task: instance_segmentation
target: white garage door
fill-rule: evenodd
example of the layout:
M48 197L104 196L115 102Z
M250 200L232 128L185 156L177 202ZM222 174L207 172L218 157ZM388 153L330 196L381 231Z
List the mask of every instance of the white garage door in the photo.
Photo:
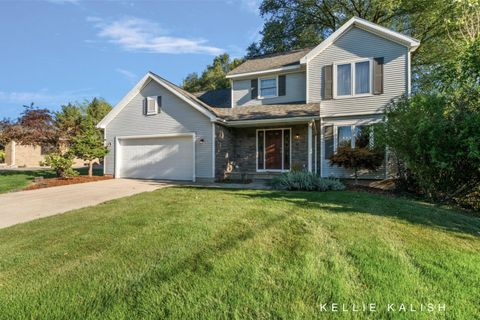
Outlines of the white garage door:
M122 178L157 179L182 180L193 180L194 172L194 160L193 140L191 135L187 136L181 136L154 138L123 138L119 139L118 150L117 154L118 176Z

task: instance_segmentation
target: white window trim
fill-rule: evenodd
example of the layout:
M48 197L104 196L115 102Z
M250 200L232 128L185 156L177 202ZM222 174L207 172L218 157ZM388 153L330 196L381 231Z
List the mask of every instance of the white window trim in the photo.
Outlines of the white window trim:
M373 58L361 58L357 59L342 61L337 61L333 63L333 99L345 99L359 97L365 97L373 95ZM355 94L355 64L360 62L364 62L369 60L369 81L370 79L369 92L367 93ZM337 65L343 65L346 64L351 64L351 95L337 95Z
M290 158L289 160L290 164L290 168L292 167L292 128L270 128L266 129L257 129L255 137L256 141L256 172L288 172L292 169L285 169L284 168L284 147L283 149L284 143L284 131L290 131L289 140L290 154ZM282 169L259 169L258 164L258 134L260 131L264 131L263 140L263 162L265 167L266 163L266 159L265 144L266 136L265 131L271 131L274 130L282 130Z
M147 111L146 115L154 115L158 114L158 101L157 96L148 96L147 99ZM149 112L148 103L149 100L153 100L155 104L155 111L153 112Z
M278 76L266 76L268 77L264 77L258 78L258 91L259 89L258 95L258 99L263 99L274 98L278 97ZM276 95L272 95L264 96L261 95L262 90L261 85L261 80L266 80L269 79L275 79L276 85Z

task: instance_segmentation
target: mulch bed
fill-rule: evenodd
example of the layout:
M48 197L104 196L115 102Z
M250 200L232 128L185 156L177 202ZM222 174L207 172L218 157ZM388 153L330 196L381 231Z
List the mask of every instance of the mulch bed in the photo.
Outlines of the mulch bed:
M70 178L55 178L45 179L35 182L22 190L31 190L59 186L74 184L84 183L112 179L112 176L91 176L93 177L85 176L78 176Z
M345 185L347 190L351 191L362 192L366 192L374 194L389 195L396 195L395 188L395 182L392 180L370 181L372 180L359 180L357 185L352 179L343 181Z

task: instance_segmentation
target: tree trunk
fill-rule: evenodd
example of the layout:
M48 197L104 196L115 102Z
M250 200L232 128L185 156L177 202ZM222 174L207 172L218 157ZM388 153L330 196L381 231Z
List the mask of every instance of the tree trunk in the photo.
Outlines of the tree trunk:
M91 177L93 176L93 160L89 160L89 163L88 176Z
M355 185L358 185L358 171L356 168L354 171Z

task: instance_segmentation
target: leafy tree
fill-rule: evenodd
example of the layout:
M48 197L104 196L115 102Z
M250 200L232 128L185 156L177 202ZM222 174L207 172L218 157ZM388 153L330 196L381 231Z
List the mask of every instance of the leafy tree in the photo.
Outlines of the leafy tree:
M59 139L66 141L70 140L74 136L78 134L81 130L83 116L81 108L74 104L68 103L67 105L63 105L60 111L54 113L54 126L58 133Z
M73 137L71 147L69 152L82 159L88 162L89 167L88 171L88 175L91 177L93 174L93 166L94 160L104 157L108 153L108 149L104 145L102 136L98 129L95 128L94 122L90 119L85 119L82 131L77 136Z
M29 106L24 106L24 110L19 118L15 121L7 120L9 119L3 120L0 126L2 127L0 140L4 142L8 142L13 140L20 144L27 145L37 145L52 144L58 139L53 124L53 118L51 113L48 109L42 108L34 108L33 103Z
M349 146L339 146L335 154L333 154L330 158L331 163L338 166L353 170L354 174L355 182L356 185L358 182L358 172L363 169L364 170L374 171L378 169L382 164L384 158L382 153L374 151L367 147L360 147L352 148Z
M388 121L381 125L383 134L378 136L405 164L414 177L423 193L435 199L446 200L458 199L480 185L480 54L480 37L472 41L466 50L452 62L433 68L432 73L436 78L435 85L428 91L423 91L410 98L405 98L391 104L386 111Z
M80 106L84 112L87 118L92 120L95 126L97 124L112 110L112 106L102 98L94 98L90 101L86 100Z
M263 0L260 8L260 12L265 21L261 34L262 40L249 46L247 57L262 54L282 52L294 49L317 45L354 15L420 39L421 47L413 53L415 66L419 66L436 64L440 58L447 59L454 57L457 52L451 42L460 36L459 31L465 24L465 15L469 16L477 9L479 4L478 0L385 0L381 1L361 0L307 0L303 1L289 0ZM474 8L466 12L465 7ZM428 69L420 71L428 72Z
M228 72L236 67L244 61L240 59L231 59L227 53L225 53L215 57L212 64L207 66L207 68L203 71L201 77L196 73L189 74L183 81L182 87L189 92L195 92L228 88L230 87L230 82L225 77Z

